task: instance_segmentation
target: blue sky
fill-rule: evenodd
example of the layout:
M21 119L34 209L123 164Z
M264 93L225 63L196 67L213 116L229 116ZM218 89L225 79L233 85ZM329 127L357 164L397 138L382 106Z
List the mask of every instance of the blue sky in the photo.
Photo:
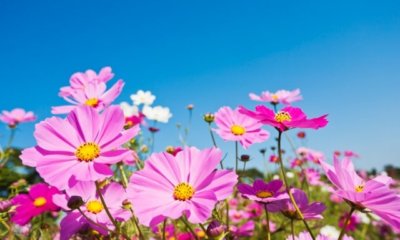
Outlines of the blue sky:
M256 1L246 5L243 1L204 1L200 2L174 1L22 1L4 0L0 2L0 65L2 88L0 99L0 109L22 107L35 112L41 120L51 115L49 107L64 104L57 95L59 88L68 84L68 79L72 73L90 68L97 70L104 66L111 66L118 77L127 81L124 90L117 102L129 100L129 95L139 89L150 90L157 96L156 104L170 107L174 115L169 125L162 125L157 141L156 149L161 150L167 145L178 145L175 123L187 121L186 105L192 102L195 106L190 143L201 148L211 146L206 124L202 122L201 115L209 111L213 112L223 105L234 107L238 105L255 106L248 98L248 93L270 90L301 88L305 100L295 105L302 107L311 116L329 113L329 127L316 131L308 131L308 146L329 154L334 150L352 149L363 156L354 163L361 168L381 167L390 163L398 166L400 155L398 150L400 130L398 123L400 116L398 90L400 86L400 3L396 1L336 1L332 2L302 1ZM25 124L19 129L15 144L25 148L35 144L33 136L34 124ZM250 165L263 167L257 152L263 144L251 147L248 152L255 157ZM0 143L4 144L8 136L7 127L0 127ZM219 145L226 151L233 151L233 143L224 143L218 138Z

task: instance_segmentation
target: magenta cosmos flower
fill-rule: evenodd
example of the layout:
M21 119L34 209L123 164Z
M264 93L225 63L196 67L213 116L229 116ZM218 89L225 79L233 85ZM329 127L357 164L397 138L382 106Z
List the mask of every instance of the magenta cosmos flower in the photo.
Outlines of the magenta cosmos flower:
M256 120L248 117L240 113L237 108L235 111L228 107L221 107L215 115L215 122L219 129L214 129L222 139L230 141L239 141L242 146L246 149L253 143L258 143L266 141L269 137L269 133L261 128L263 125Z
M78 80L73 84L71 81L71 87L65 87L61 88L59 95L72 105L68 105L62 106L52 107L52 114L63 114L68 113L78 106L82 106L84 105L89 106L99 111L103 110L104 108L108 106L118 97L122 90L124 83L121 79L116 82L108 91L104 80L109 78L101 78L92 76L92 77L83 78Z
M100 70L100 71L98 75L94 70L90 69L84 72L78 72L73 74L70 78L70 86L66 86L61 88L59 94L59 96L64 97L72 95L74 91L83 89L90 83L105 83L112 79L114 77L114 73L112 73L112 71L111 67L105 67Z
M28 194L19 194L12 199L12 204L16 206L15 212L12 214L11 221L15 223L20 225L24 225L28 223L32 218L41 214L45 212L52 211L56 211L60 208L54 204L52 200L53 195L60 193L57 188L48 185L44 183L39 183L31 186Z
M228 170L215 170L222 158L222 154L221 150L214 148L202 150L192 147L186 147L175 156L165 152L152 154L145 164L144 168L132 175L127 191L129 198L133 204L133 208L136 215L141 223L146 226L152 226L161 222L166 218L176 219L185 215L191 223L202 223L210 217L215 204L231 195L234 187L237 182L237 176L235 172Z
M321 214L327 207L322 203L318 202L309 203L307 196L303 191L299 189L293 188L291 191L296 203L300 210L306 220L319 219L323 218ZM286 199L280 200L267 205L269 212L281 212L289 218L301 220L296 211L286 192Z
M69 239L80 230L86 227L89 227L97 231L103 235L108 235L108 232L103 228L101 228L93 224L76 209L70 209L68 206L68 201L71 201L71 197L79 196L83 201L81 203L80 210L95 223L99 224L107 229L113 230L114 226L107 215L99 196L96 191L96 187L94 182L80 182L66 190L66 194L57 194L53 196L53 201L64 210L67 211L67 215L62 220L60 224L61 228L60 235L60 240ZM126 193L123 187L117 183L110 183L100 191L101 192L109 210L114 219L118 221L125 221L129 219L131 215L130 212L123 208L123 201L126 200Z
M280 180L273 180L267 183L260 179L256 179L252 186L244 183L239 184L237 188L242 195L244 197L251 200L267 204L276 201L288 198L288 197L282 190L283 182Z
M338 158L334 158L334 165L332 166L324 162L320 162L328 178L334 186L335 194L351 203L352 207L361 210L369 210L376 214L384 221L393 227L399 230L400 228L400 196L395 191L390 189L389 185L394 181L389 177L381 175L370 180L364 180L357 174L351 161L349 158L344 158L341 162Z
M75 109L64 119L56 117L52 117L45 120L36 125L34 135L37 141L37 146L32 148L25 149L22 153L21 158L24 164L36 168L41 177L47 182L55 186L60 189L64 189L68 187L69 181L93 181L100 180L113 175L110 165L129 158L133 154L131 150L120 147L135 136L139 130L137 126L124 131L124 117L121 109L117 106L112 106L108 108L101 114L91 107L83 106Z
M36 117L33 112L29 111L30 112L26 112L24 109L18 108L16 108L11 111L2 111L2 114L0 114L0 121L1 121L9 125L9 127L13 128L14 127L18 124L21 123L35 121L36 119Z
M249 95L250 99L255 101L268 102L275 104L281 103L287 105L292 103L293 102L297 101L302 100L302 96L300 94L300 89L296 89L292 91L282 90L280 90L274 93L267 91L262 92L260 96L256 95L257 94L251 93Z
M326 126L328 122L326 118L327 114L320 117L309 119L307 117L300 108L288 106L282 109L276 113L272 110L262 105L256 106L256 111L251 111L243 107L240 107L239 111L244 114L257 120L264 124L273 126L277 129L282 132L288 130L292 128L308 128L317 129Z

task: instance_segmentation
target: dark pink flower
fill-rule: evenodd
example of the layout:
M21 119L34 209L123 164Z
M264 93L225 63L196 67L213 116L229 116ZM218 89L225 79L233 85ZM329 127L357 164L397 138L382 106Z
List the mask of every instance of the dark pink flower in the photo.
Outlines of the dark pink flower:
M262 203L269 203L280 200L285 199L289 196L283 193L282 189L283 183L281 180L273 180L267 183L260 179L256 179L252 186L244 183L240 183L237 187L242 196L251 200L256 201Z
M274 127L280 131L285 131L294 128L308 128L317 129L326 126L328 122L326 118L327 114L320 117L309 119L307 117L300 108L288 106L282 109L276 113L272 110L268 108L263 105L258 105L255 112L242 107L238 111L244 114L259 121L264 124L269 125Z
M58 189L54 187L48 185L44 183L39 183L31 186L28 194L19 194L12 199L12 204L16 206L15 213L12 214L11 221L15 223L20 225L24 225L28 223L32 218L41 214L48 211L56 211L60 208L54 204L52 199L53 195L60 193Z
M341 216L339 220L338 225L342 230L344 226L345 227L346 229L346 231L355 231L357 227L360 222L360 221L359 217L355 214L351 215L348 222L346 226L343 225L345 225L346 219L348 218L348 214L345 214Z

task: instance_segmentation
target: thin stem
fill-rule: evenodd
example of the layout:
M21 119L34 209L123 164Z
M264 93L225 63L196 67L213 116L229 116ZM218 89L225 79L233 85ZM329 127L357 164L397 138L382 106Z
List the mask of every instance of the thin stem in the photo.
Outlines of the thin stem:
M90 218L79 208L77 208L77 209L84 218L85 216L86 220L87 220L92 224L108 232L112 232L113 231L100 224L94 221Z
M238 150L238 143L239 142L235 141L235 161L236 159L235 164L235 170L237 173L238 169L239 153Z
M267 240L271 240L270 224L269 217L269 213L267 208L267 204L264 204L264 206L266 217L266 224L267 236Z
M203 224L201 223L199 223L199 225L203 232L208 236L207 231Z
M131 207L129 209L132 215L132 218L131 218L138 231L139 235L140 238L138 239L144 239L143 236L143 235L141 231L140 227L138 223Z
M11 145L15 136L16 128L16 127L12 128L11 128L10 132L11 131L9 139L7 144L7 148L11 147Z
M278 156L281 172L282 178L283 178L286 189L286 190L293 205L299 217L303 222L311 236L313 240L315 240L315 238L308 224L305 220L303 215L296 202L294 198L292 193L291 193L289 184L287 179L285 170L282 159L281 143L282 133L281 131L278 131L278 147L277 152L278 150Z
M230 221L229 214L229 204L228 200L225 200L226 204L226 219L227 231L230 231L230 223L229 219Z
M118 237L120 229L119 230L119 226L115 219L113 218L107 206L103 196L101 192L100 186L98 182L98 181L95 182L97 193L99 196L102 204L107 215L115 227L116 229L116 233L117 237Z
M119 170L121 174L121 177L122 183L125 189L127 187L128 183L128 179L125 173L122 163L118 163L117 165Z
M338 240L342 240L342 239L344 236L346 232L346 229L352 215L355 210L354 206L351 206L350 212L349 213L345 221L342 229L339 236Z
M162 233L162 239L165 240L166 240L166 224L167 220L166 218L163 222Z
M292 218L290 221L291 227L291 231L292 239L294 240L295 239L294 226L294 221Z
M184 224L186 227L191 233L196 240L200 240L199 239L194 231L190 225L186 220L184 216L182 216L181 219Z
M11 150L10 152L11 145L15 136L16 131L16 127L12 128L10 128L10 136L8 141L7 146L5 149L5 154L6 152L4 162L3 161L0 165L0 167L4 167L9 160L11 158L9 157Z
M218 148L216 142L213 132L211 128L211 123L209 123L208 126L210 134L213 144L215 148ZM221 159L220 164L221 169L225 168L223 166L223 165L222 161Z

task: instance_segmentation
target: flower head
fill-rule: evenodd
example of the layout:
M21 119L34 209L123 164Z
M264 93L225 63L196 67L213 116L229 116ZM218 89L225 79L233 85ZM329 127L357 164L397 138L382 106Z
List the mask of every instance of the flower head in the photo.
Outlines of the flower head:
M48 211L56 211L60 208L54 204L52 198L54 194L58 194L59 190L56 188L48 185L44 183L39 183L31 186L29 190L28 194L19 194L12 199L12 204L16 206L15 213L12 215L11 220L13 222L20 225L24 225L28 223L32 218L41 214Z
M349 158L344 158L341 162L338 158L334 158L334 165L332 166L325 162L320 162L328 178L334 186L335 194L352 204L352 206L359 210L368 209L380 217L384 221L396 229L400 230L400 196L395 191L390 189L389 186L393 181L390 177L382 175L366 181L358 175L354 168L354 166Z
M147 119L156 121L158 122L167 123L172 116L172 114L169 109L169 108L160 106L152 107L145 105L142 110Z
M100 74L96 75L92 70L90 75L79 73L80 78L71 78L75 80L70 80L70 86L61 88L59 95L65 100L71 104L71 105L60 106L52 107L52 114L64 114L68 113L74 109L78 106L88 106L100 111L111 104L120 94L125 83L120 79L107 91L106 83L113 74L109 73L104 73L104 76Z
M30 166L35 167L39 174L46 182L50 183L60 189L65 189L69 184L75 180L82 181L92 181L101 180L113 174L109 165L132 157L132 151L121 147L121 145L127 142L135 136L139 130L137 126L124 131L124 117L121 109L117 106L112 106L108 108L100 114L91 107L86 106L77 108L70 113L66 119L55 117L49 118L37 124L34 135L37 141L37 146L23 150L21 157L24 164Z
M339 222L338 225L342 230L345 226L346 231L355 231L358 225L361 221L358 215L354 214L351 215L348 222L347 221L347 225L346 223L347 218L348 218L348 213L344 214L339 218ZM346 224L346 227L345 225Z
M282 90L280 90L274 93L267 91L262 92L260 96L256 95L257 94L251 93L249 95L250 99L255 101L268 102L274 104L282 103L283 104L290 104L293 102L297 101L302 100L302 96L300 94L300 89L296 89L292 91Z
M4 122L4 123L8 124L8 126L12 128L16 126L17 124L27 122L35 121L36 119L36 117L33 112L29 111L30 112L26 112L24 109L18 108L16 108L11 111L2 111L2 114L0 114L0 121Z
M145 165L143 169L132 175L128 189L128 196L133 204L133 208L136 215L141 223L146 226L152 226L162 221L166 218L176 219L185 214L191 223L203 223L211 214L212 210L217 202L226 198L232 193L233 187L237 181L237 176L233 171L227 170L215 170L221 159L223 154L220 150L213 148L202 150L192 147L186 147L175 156L165 152L152 154L149 159L145 161Z
M130 105L126 102L122 102L121 101L120 106L124 113L125 118L125 122L126 126L131 127L139 124L142 125L146 125L145 119L145 115L140 111L139 110L138 106L134 105Z
M325 115L315 118L307 119L307 117L300 108L288 106L275 113L274 111L268 108L263 105L258 105L255 111L252 111L240 106L239 112L240 112L259 121L264 124L272 126L282 132L294 128L308 128L317 129L326 126L328 122Z
M130 97L135 105L137 105L137 106L142 104L145 105L152 105L154 101L156 98L150 91L146 91L140 90L135 94L132 94Z
M241 183L237 186L239 191L244 197L249 199L255 201L263 203L269 203L287 198L287 196L282 190L283 182L280 180L273 180L267 183L260 179L256 179L252 186L247 184Z
M89 181L87 182L79 182L70 188L66 190L66 194L58 194L53 197L53 202L69 213L62 219L60 224L61 228L60 234L61 239L70 239L70 237L81 229L87 226L95 230L104 235L109 234L102 228L100 228L89 221L76 209L70 209L68 206L68 201L75 196L81 197L83 203L80 207L80 210L89 218L94 222L112 230L114 226L108 216L100 198L96 191L95 182ZM124 221L130 218L131 213L123 208L123 201L127 198L125 190L120 184L114 183L110 183L101 190L104 200L107 204L107 207L114 219L118 221Z
M269 133L261 128L263 126L257 120L250 118L245 115L241 114L237 109L233 110L228 107L221 107L215 115L215 122L218 128L213 130L218 133L220 137L225 140L232 141L239 141L244 148L248 148L251 144L263 142L267 140L269 136Z
M321 219L323 218L321 214L327 207L322 203L318 202L309 203L307 196L303 191L299 189L293 188L291 191L296 203L300 210L303 215L304 219L308 220L317 219ZM282 200L274 202L268 205L268 210L272 212L281 212L289 218L294 219L300 219L295 208L287 195L286 198Z

